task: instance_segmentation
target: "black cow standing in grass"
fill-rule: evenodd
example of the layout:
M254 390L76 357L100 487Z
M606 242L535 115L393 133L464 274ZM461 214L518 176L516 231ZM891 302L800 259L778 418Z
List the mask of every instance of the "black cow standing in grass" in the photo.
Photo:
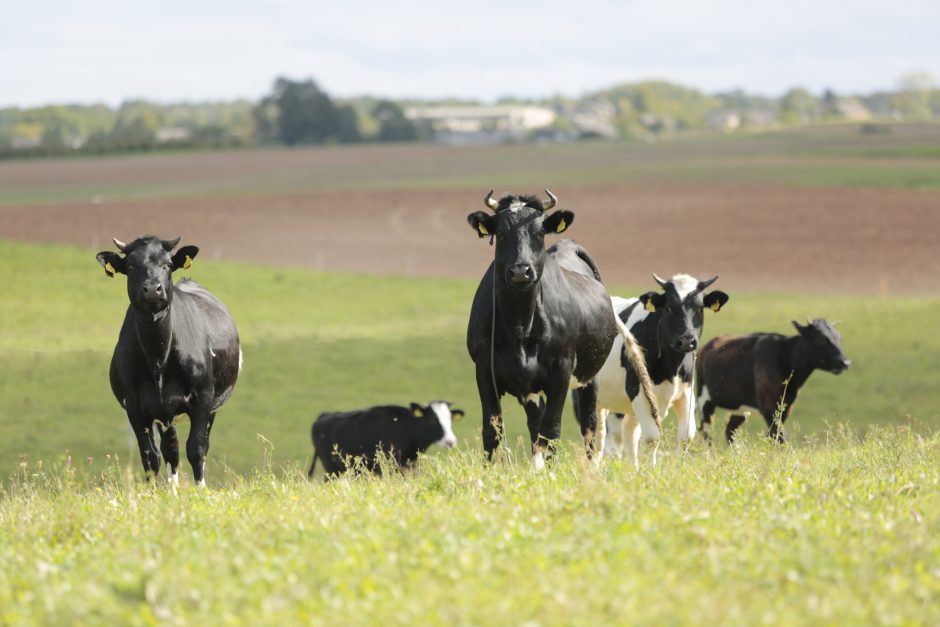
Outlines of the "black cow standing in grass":
M453 421L464 415L463 410L452 408L451 403L444 401L434 401L425 406L411 402L410 407L394 406L379 406L347 412L329 412L321 414L312 425L311 433L314 447L314 454L307 478L313 477L318 458L329 476L335 476L348 470L348 462L357 458L370 471L381 475L380 453L392 460L400 467L411 467L419 455L435 444L451 448L457 446L457 439L452 430Z
M204 464L209 445L209 435L218 410L232 394L241 366L241 350L234 321L223 303L198 283L185 279L173 285L172 271L187 268L198 252L197 246L186 246L171 254L181 238L169 241L145 235L126 245L118 240L113 241L123 255L107 251L98 253L97 259L109 277L119 273L127 275L127 290L130 301L110 366L110 380L113 393L126 412L137 439L145 474L156 476L161 464L153 433L155 421L160 434L160 449L170 468L169 479L175 486L178 482L179 446L173 421L177 415L188 414L191 424L186 450L196 483L204 486Z
M491 459L503 436L501 395L512 394L525 409L536 469L540 469L560 434L562 410L569 387L580 387L578 415L582 434L590 447L596 428L597 375L619 330L608 295L594 261L583 247L567 239L545 250L545 234L563 233L573 222L574 213L564 210L546 214L556 203L556 197L546 190L549 200L544 203L532 196L506 195L498 202L492 199L492 189L484 200L493 214L477 210L467 220L480 237L495 237L495 259L486 271L474 296L467 332L467 348L476 368L476 381L482 405L484 450Z
M760 413L768 424L770 437L780 442L784 441L783 424L789 416L800 389L815 369L819 369L839 375L852 364L840 348L841 337L832 324L822 319L815 319L804 326L792 321L799 335L789 337L774 333L756 333L744 336L725 336L714 338L701 349L697 363L697 389L698 405L702 418L701 426L705 439L710 442L711 418L717 407L732 412L726 428L726 436L729 443L733 441L735 431L745 421L744 410L752 409ZM784 404L781 411L777 409L780 403Z

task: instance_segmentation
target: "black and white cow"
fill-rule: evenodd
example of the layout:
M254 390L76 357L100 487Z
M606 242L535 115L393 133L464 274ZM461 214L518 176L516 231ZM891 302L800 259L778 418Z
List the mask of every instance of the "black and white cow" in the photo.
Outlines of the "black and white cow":
M697 365L697 394L703 434L707 441L711 441L711 418L716 409L724 409L732 413L726 428L726 436L729 443L733 441L735 431L745 421L745 412L752 409L760 413L768 424L770 437L780 442L784 441L783 424L789 416L800 389L815 369L819 369L838 375L852 364L841 350L841 337L832 324L820 318L803 325L792 322L798 333L795 337L772 333L756 333L744 336L722 336L713 339L701 349Z
M705 308L718 312L730 298L722 291L704 292L718 277L703 282L682 273L665 282L654 274L655 279L664 292L649 291L638 298L611 298L613 310L633 336L645 355L646 368L654 390L655 408L646 395L640 393L640 381L622 339L616 339L598 376L599 384L596 402L608 428L599 430L601 453L618 448L606 446L607 430L621 430L621 440L634 467L638 467L638 449L640 441L658 443L663 430L655 412L664 415L674 408L678 422L678 444L691 440L695 436L694 401L691 383L695 353L703 330ZM625 416L620 425L607 412L614 412ZM656 461L656 447L653 448L653 465Z
M411 467L419 455L435 444L451 448L456 446L457 439L452 430L452 422L462 416L464 412L445 401L434 401L424 406L412 402L410 407L394 406L378 406L356 411L322 413L314 422L311 428L314 454L307 478L312 478L318 458L329 476L334 476L347 471L350 458L358 458L367 469L380 475L379 452L393 460L401 467Z
M107 251L98 253L96 257L110 278L119 273L127 275L127 292L130 301L110 365L110 380L113 393L126 412L138 443L145 474L156 476L161 466L153 431L155 421L160 434L160 449L170 468L169 479L175 486L178 482L179 446L173 420L186 413L192 423L185 449L197 484L204 485L204 464L209 445L209 436L218 410L232 394L242 363L239 339L233 319L221 301L198 283L185 279L174 285L172 271L188 268L198 252L197 246L185 246L172 254L180 238L169 241L146 235L126 245L118 240L113 241L123 255Z
M539 470L560 434L562 410L567 392L571 386L583 388L580 397L583 411L578 414L582 436L591 444L596 428L596 376L619 330L595 261L581 245L566 239L545 250L545 235L565 232L574 220L574 214L567 210L545 213L556 205L556 197L546 190L549 200L544 203L532 196L506 195L498 202L492 199L492 189L485 198L485 204L493 213L478 211L468 215L468 222L480 237L495 237L495 258L483 276L473 300L467 332L467 348L476 368L476 381L482 406L484 450L491 459L503 436L501 397L508 393L524 406L533 450L533 465Z

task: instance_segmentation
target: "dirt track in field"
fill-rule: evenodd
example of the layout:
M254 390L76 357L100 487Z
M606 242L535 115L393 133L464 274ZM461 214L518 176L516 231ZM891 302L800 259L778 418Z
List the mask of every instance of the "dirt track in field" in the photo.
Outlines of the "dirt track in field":
M652 286L651 271L663 276L683 271L701 277L720 273L725 289L753 292L940 294L940 192L874 189L816 189L758 186L610 184L556 188L560 207L574 210L577 218L567 234L587 246L597 260L608 284ZM442 277L479 277L494 252L464 221L468 213L482 208L483 189L417 190L364 191L309 191L227 196L0 207L0 238L82 245L95 250L109 248L112 235L128 241L139 234L151 233L199 244L202 257L312 267L320 269Z

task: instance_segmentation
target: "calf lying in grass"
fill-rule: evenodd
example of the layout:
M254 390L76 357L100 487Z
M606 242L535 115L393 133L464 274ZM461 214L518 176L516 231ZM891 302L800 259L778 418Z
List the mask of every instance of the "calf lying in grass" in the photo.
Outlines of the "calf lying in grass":
M425 406L411 402L410 407L394 406L379 406L348 412L323 412L312 425L314 455L307 478L313 477L318 458L328 475L335 476L348 470L352 459L359 460L366 469L381 475L380 457L384 456L392 460L400 467L410 467L418 456L435 443L452 449L458 442L452 430L452 422L464 414L463 410L451 408L451 403L444 401L434 401Z

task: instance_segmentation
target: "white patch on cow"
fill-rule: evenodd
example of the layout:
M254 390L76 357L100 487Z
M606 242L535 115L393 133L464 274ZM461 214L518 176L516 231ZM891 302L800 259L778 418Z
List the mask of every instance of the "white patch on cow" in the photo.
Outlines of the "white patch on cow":
M525 202L517 199L517 200L512 201L508 209L509 211L514 212L518 211L526 206Z
M696 432L696 426L694 408L695 407L691 384L683 382L677 376L674 381L676 386L675 400L673 402L677 417L677 447L679 447L687 441L694 439Z
M239 374L242 371L243 367L243 354L241 349L239 349L239 361L238 370Z
M436 444L450 448L457 446L457 439L452 430L453 416L448 404L444 402L433 402L429 405L438 419L443 431L443 436Z
M605 420L605 429L606 433L603 452L605 456L612 456L617 458L621 458L623 453L623 442L621 424L623 419L613 413L607 413Z
M531 402L537 404L542 400L546 398L544 392L539 392L535 393L531 393L526 396L525 399L526 402Z
M699 281L695 278L689 275L683 274L675 274L669 282L672 283L681 301L684 300L686 297L697 289Z
M537 472L544 470L545 466L544 454L541 450L537 449L532 457L532 461L533 469Z
M178 468L176 469L172 469L168 475L167 480L171 485L178 486L179 480Z
M211 356L214 357L217 355L215 353L210 346L209 351Z

